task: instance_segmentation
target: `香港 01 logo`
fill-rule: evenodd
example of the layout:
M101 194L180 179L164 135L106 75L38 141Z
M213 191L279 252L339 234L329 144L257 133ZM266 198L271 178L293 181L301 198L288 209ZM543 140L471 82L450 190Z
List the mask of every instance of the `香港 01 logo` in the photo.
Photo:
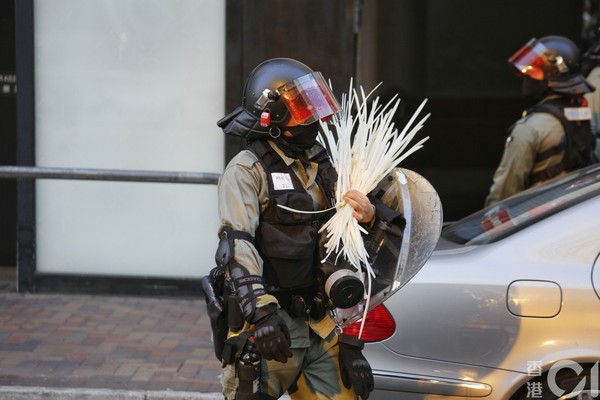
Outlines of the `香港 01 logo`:
M600 398L600 369L598 360L590 369L588 374L586 368L576 362L569 360L562 360L556 362L551 366L546 375L546 379L537 379L527 383L527 398L536 399L543 399L544 395L553 394L559 398L570 399L589 399ZM537 377L543 377L541 361L528 361L527 366L527 370L528 376Z

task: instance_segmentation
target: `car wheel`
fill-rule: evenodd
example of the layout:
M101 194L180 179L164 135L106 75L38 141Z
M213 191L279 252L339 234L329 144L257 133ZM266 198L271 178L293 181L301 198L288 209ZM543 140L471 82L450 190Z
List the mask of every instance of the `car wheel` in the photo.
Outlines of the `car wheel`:
M545 400L561 400L565 399L582 400L600 399L598 365L597 363L593 368L585 367L578 373L574 370L570 368L562 368L553 376L547 373L540 377L527 382L510 400L530 400L534 399Z

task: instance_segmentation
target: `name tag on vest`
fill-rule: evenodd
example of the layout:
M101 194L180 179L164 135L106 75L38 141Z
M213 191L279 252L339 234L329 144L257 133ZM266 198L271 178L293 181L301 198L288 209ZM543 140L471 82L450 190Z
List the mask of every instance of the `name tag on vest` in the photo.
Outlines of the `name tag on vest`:
M591 120L591 112L589 107L564 107L564 114L567 120L572 121L578 121Z
M294 188L291 176L287 173L271 173L273 183L274 187L274 190L293 190Z

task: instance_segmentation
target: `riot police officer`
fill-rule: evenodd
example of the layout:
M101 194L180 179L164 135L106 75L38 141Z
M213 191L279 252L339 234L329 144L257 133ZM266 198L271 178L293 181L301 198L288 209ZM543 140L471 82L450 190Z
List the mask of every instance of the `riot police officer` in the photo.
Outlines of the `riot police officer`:
M486 199L486 207L530 187L535 186L547 180L584 166L590 163L593 146L593 139L590 127L590 112L583 95L595 89L582 76L579 49L571 40L560 36L547 36L540 39L533 38L507 60L511 66L522 77L523 95L536 98L539 102L531 108L511 127L500 163L494 175L489 194Z
M317 284L316 273L320 258L319 243L319 227L329 213L296 213L285 210L278 205L309 212L323 210L333 206L332 201L337 176L325 148L316 141L320 120L325 120L340 110L339 104L320 73L293 59L277 58L262 62L251 72L246 81L241 106L217 122L226 134L242 137L248 141L246 147L229 162L219 182L218 189L220 223L217 262L224 267L234 301L229 303L229 332L222 358L224 366L222 378L223 392L227 399L240 398L237 369L248 340L253 342L260 358L260 378L255 398L278 398L287 391L292 398L320 398L345 399L360 396L365 400L373 389L373 379L370 366L362 354L362 342L356 338L337 333L336 326L323 307L322 288ZM375 208L365 194L350 190L344 200L355 208L354 216L361 223L368 225L374 221Z
M584 96L588 102L588 105L591 111L591 128L596 140L593 161L596 162L600 162L600 40L598 40L584 53L583 60L583 72L588 82L597 89L592 92L588 93Z

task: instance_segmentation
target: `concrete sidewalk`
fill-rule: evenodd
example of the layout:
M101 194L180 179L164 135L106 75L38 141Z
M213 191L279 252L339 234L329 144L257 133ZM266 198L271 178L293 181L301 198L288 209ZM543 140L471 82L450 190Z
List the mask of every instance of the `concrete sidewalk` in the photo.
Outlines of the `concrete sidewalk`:
M178 391L135 391L104 389L82 389L78 388L64 389L49 388L0 386L0 399L5 400L219 400L223 399L222 393L198 393Z
M172 399L222 399L220 381L221 365L215 358L210 337L210 327L203 299L151 298L118 296L37 294L23 294L2 288L0 292L0 399Z

